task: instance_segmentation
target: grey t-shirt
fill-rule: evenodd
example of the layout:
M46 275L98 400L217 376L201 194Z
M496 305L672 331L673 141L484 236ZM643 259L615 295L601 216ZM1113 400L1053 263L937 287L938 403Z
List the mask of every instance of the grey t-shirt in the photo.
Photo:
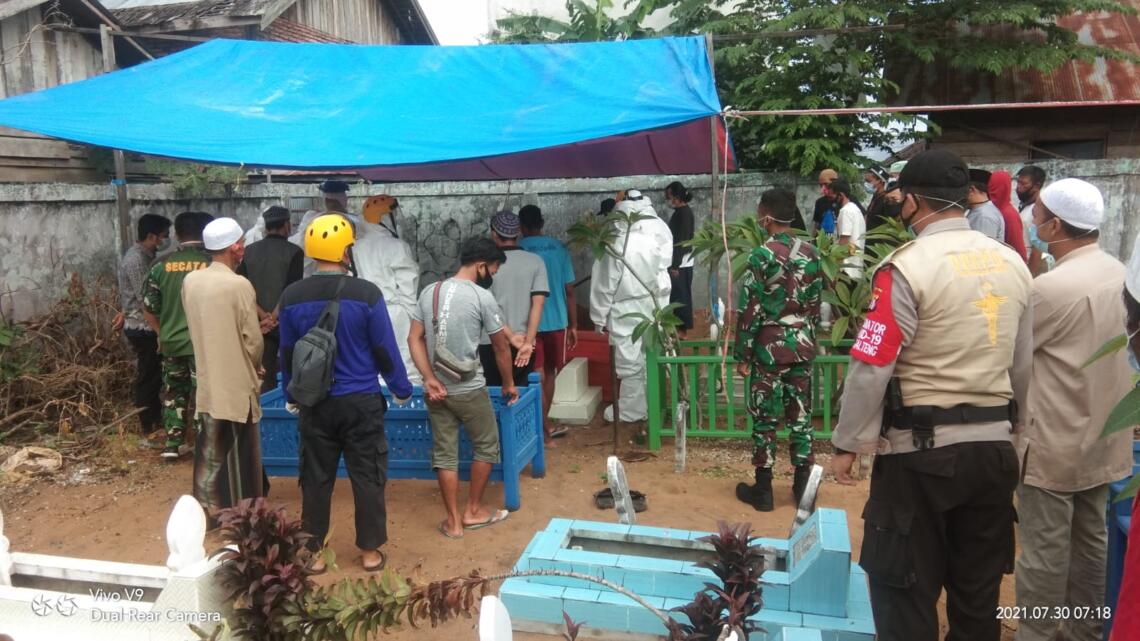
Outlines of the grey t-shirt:
M529 319L532 294L550 295L545 263L540 256L516 247L504 248L507 258L494 276L490 290L503 312L503 321L514 333L525 334ZM489 344L489 338L485 334L481 339L481 344Z
M1005 230L1004 219L999 209L989 200L979 205L972 207L967 214L967 219L971 228L1001 243L1005 242Z
M503 319L499 306L490 292L470 281L452 278L444 281L440 289L437 315L440 323L440 336L447 348L456 358L473 363L477 373L471 380L457 383L439 376L450 394L461 394L483 389L486 385L477 351L481 335L498 333L503 328ZM433 283L422 290L412 315L413 319L422 323L425 328L429 359L434 358L437 338L433 321L433 303L436 284Z

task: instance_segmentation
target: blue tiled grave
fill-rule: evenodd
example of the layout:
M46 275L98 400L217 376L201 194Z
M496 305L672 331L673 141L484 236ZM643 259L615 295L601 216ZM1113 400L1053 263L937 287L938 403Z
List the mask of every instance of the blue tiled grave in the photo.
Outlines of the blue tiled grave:
M753 635L753 639L782 640L783 629L802 628L819 631L818 638L824 641L869 641L875 637L866 578L861 568L852 563L845 512L821 507L787 539L757 539L754 543L763 547L767 561L762 581L764 605L756 620L768 631L766 636ZM712 557L712 546L699 540L711 533L652 527L553 518L544 530L535 535L514 568L518 570L560 570L592 575L625 587L662 610L688 603L706 582L718 581L710 571L697 567L698 562ZM563 609L576 620L589 622L586 627L637 636L662 635L665 628L651 612L624 596L595 583L570 577L516 577L503 582L499 594L518 630L543 630L545 625L561 623Z

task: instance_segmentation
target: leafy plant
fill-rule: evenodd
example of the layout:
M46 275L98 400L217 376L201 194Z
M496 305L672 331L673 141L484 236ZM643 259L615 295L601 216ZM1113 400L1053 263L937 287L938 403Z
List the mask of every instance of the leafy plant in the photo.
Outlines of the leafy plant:
M270 641L283 641L299 637L288 635L289 623L296 621L297 614L314 586L308 569L312 556L306 545L311 536L301 531L301 522L287 518L284 507L271 509L264 498L244 500L234 507L222 511L219 516L222 536L229 546L216 553L217 558L224 562L221 572L223 585L230 591L229 599L234 605L234 630L237 634Z
M674 620L668 625L672 641L716 640L725 626L742 632L745 639L751 632L762 631L761 627L749 619L759 612L763 604L760 580L766 563L761 547L751 545L751 525L745 523L732 525L720 520L717 534L699 539L712 545L715 550L715 559L697 565L713 572L721 582L720 586L707 583L705 590L696 594L693 602L672 610L684 614L689 620L688 624Z
M669 641L690 641L720 639L726 627L745 633L761 629L748 619L762 608L760 578L765 566L761 548L751 545L751 525L718 523L718 533L700 540L713 545L715 558L699 565L715 573L721 584L707 584L690 605L675 609L686 614L691 623L681 624L634 593L603 578L581 573L556 570L517 571L486 577L477 572L417 586L391 569L367 579L344 580L327 587L317 587L308 574L312 557L305 545L310 537L300 531L300 524L286 516L283 508L269 509L264 499L249 499L221 512L222 534L228 547L217 554L224 563L222 577L234 603L235 635L260 641L364 641L406 623L415 629L427 624L434 627L457 617L471 617L492 583L511 577L546 576L568 577L595 583L628 597L652 612L669 632ZM573 621L564 611L565 641L575 641L584 624ZM192 630L202 639L212 638L192 626Z
M146 170L157 175L164 180L171 182L176 194L182 197L198 198L215 194L219 188L228 196L246 182L246 173L243 168L218 165L208 165L157 158L146 157Z

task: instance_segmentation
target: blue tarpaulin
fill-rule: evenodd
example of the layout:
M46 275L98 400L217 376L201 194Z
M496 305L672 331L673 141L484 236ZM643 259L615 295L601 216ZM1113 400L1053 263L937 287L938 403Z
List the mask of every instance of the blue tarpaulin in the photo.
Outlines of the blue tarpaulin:
M721 111L703 38L691 37L580 44L449 47L427 46L375 46L214 40L173 55L98 77L0 101L0 125L94 145L189 160L280 168L347 169L394 167L502 156L653 130L664 130L704 119L705 147L685 150L707 170L709 159L707 118Z

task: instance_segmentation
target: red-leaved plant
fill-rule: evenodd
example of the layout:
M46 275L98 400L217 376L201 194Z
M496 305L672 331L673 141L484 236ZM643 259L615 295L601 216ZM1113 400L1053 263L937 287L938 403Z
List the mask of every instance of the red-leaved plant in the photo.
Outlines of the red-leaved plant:
M718 524L718 533L701 539L715 547L715 559L697 565L712 572L721 580L721 585L706 583L706 590L696 593L693 602L673 609L689 618L688 624L672 620L668 625L671 641L714 641L719 638L725 626L743 632L745 639L752 632L763 629L750 618L759 612L763 603L760 581L766 560L760 547L751 545L751 525L746 523L732 525L720 520Z
M270 508L264 498L242 500L236 507L220 511L219 520L222 535L228 546L214 554L224 563L220 571L222 580L234 608L234 618L231 622L234 632L247 638L269 641L281 641L289 637L279 624L284 614L303 602L306 596L315 586L308 571L311 555L305 544L312 537L302 531L300 521L288 519L284 507Z

